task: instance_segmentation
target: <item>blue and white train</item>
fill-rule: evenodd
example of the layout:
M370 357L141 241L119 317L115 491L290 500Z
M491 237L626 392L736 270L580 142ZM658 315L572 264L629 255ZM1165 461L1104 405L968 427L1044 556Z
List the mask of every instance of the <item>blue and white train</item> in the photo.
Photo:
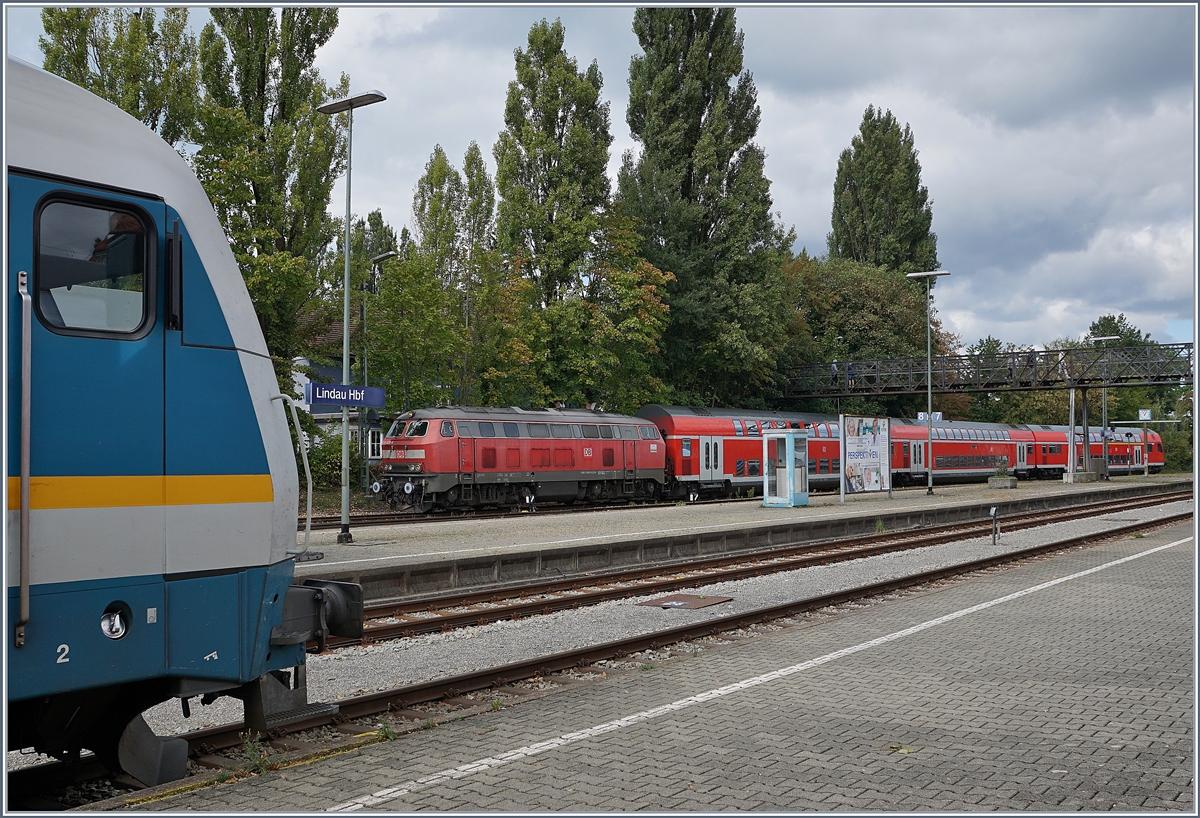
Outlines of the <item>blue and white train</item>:
M247 722L262 729L324 706L307 704L304 682L305 641L361 628L361 591L355 586L293 586L298 486L292 439L272 363L237 264L204 190L181 156L152 131L116 107L56 76L11 59L6 65L7 407L6 645L8 749L31 748L67 760L89 748L106 763L153 785L185 774L186 743L153 735L140 713L173 697L183 700L231 695L244 699Z

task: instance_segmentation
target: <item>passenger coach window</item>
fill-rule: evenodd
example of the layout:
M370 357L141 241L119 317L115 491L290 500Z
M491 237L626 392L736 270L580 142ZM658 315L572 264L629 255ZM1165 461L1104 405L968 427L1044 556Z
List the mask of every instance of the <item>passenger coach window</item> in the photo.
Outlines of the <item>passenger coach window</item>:
M37 221L38 240L34 285L35 306L44 324L59 329L132 335L147 325L149 315L148 246L146 223L132 212L64 202L52 202L41 209Z

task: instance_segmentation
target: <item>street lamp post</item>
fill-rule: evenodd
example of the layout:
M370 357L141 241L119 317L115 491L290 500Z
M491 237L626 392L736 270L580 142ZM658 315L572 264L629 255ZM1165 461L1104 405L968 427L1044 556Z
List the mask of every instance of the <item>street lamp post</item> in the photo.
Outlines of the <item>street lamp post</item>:
M344 293L342 378L349 381L350 270L351 220L351 163L353 124L353 109L383 101L387 99L381 92L374 90L331 102L317 108L318 112L329 115L345 112L349 114L347 144L346 199ZM342 405L342 439L341 528L336 540L340 545L354 542L349 525L349 406Z
M911 280L925 279L927 287L927 439L928 445L926 453L927 489L927 495L933 495L932 404L932 368L931 345L931 287L933 278L951 275L946 271L930 271L926 272L910 273L905 276Z
M1102 454L1105 472L1105 479L1108 479L1109 454L1108 449L1109 431L1107 409L1106 384L1109 374L1108 361L1106 353L1106 346L1108 341L1120 340L1120 336L1103 336L1091 338L1092 342L1101 342L1105 357L1104 378L1102 385Z

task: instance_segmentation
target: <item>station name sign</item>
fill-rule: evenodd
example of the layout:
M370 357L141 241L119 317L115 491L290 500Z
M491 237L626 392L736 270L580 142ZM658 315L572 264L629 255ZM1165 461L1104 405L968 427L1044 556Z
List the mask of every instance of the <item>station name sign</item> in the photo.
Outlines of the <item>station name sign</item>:
M324 384L308 382L304 388L304 399L307 404L328 404L344 406L371 407L383 407L385 403L385 389L381 387L369 387L335 384Z

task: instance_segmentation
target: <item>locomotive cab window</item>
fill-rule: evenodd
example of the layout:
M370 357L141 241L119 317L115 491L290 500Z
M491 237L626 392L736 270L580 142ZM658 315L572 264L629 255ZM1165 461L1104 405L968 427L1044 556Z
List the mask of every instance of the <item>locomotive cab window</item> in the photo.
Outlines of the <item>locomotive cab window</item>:
M454 437L454 427L452 421L446 420L441 423L440 433L442 437Z
M406 437L415 438L422 437L428 432L428 421L421 420L419 421L414 421L410 424L406 433Z
M152 327L152 254L155 234L146 219L130 210L52 200L40 209L36 223L36 249L34 284L34 304L42 322L53 330L69 334L97 335L135 338L143 336Z
M650 426L643 426L638 428L640 428L640 432L642 439L651 440L657 440L658 436L656 427Z

